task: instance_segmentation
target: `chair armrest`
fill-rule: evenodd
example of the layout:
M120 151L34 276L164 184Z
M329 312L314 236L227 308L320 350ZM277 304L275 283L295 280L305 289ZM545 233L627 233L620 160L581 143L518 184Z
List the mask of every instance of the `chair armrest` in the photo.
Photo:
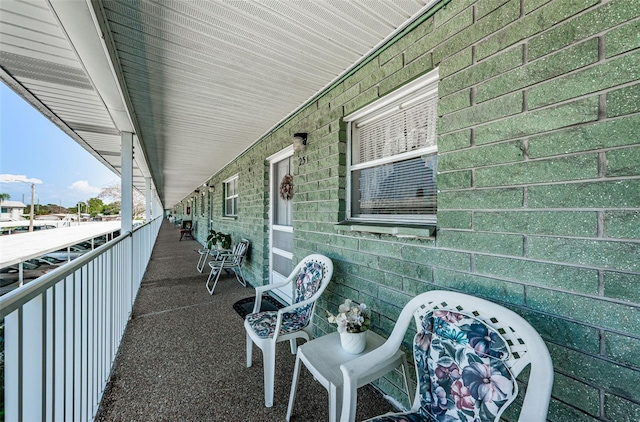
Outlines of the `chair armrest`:
M280 283L266 285L255 287L255 298L254 307L252 313L256 313L260 311L261 306L261 302L263 294L269 291L273 290L277 288L286 286L290 282L284 281Z

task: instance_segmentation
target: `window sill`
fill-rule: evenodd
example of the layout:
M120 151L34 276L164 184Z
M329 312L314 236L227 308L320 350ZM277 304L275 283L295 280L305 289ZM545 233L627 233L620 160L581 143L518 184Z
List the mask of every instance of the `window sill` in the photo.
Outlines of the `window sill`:
M234 221L238 219L238 217L236 216L224 216L220 219L230 221Z
M333 226L337 231L352 232L364 232L390 235L405 238L435 238L436 225L390 223L360 222L350 221L346 220Z

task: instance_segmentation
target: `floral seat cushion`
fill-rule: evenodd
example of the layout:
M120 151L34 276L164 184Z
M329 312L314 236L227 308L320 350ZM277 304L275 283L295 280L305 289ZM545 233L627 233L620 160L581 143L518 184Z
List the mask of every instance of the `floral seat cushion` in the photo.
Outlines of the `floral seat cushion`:
M414 337L414 352L421 390L421 404L420 413L424 420L445 421L485 422L497 420L503 409L514 400L517 393L517 385L514 377L504 362L509 356L507 345L503 337L496 331L475 317L457 311L445 310L428 313L422 321L422 328Z
M294 303L298 303L312 297L317 291L320 285L323 273L321 264L309 260L302 268L296 280L296 287ZM301 330L308 325L310 318L312 307L312 303L303 307L284 313L280 330L280 334L284 334ZM278 312L276 311L266 311L253 314L249 314L246 318L253 330L261 337L270 338L274 336Z

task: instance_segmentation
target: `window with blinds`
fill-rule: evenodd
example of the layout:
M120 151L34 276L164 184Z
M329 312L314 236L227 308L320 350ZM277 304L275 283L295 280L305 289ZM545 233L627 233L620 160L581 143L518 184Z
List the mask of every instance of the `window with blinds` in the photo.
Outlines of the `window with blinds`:
M429 223L435 223L437 190L436 185L437 161L437 91L438 71L434 71L346 118L349 126L350 142L349 172L349 217L355 220L370 220Z
M225 216L232 217L236 217L238 213L238 175L236 175L224 181L225 191Z

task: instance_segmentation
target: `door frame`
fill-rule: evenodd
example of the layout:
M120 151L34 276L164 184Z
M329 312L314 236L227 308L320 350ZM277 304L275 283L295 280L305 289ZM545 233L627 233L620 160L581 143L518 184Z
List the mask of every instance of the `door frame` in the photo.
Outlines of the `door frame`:
M268 276L270 285L285 280L288 274L281 278L279 274L274 274L273 267L273 227L275 226L273 222L274 216L274 199L273 195L276 194L274 175L274 164L293 156L294 152L292 145L266 158L269 163L269 187L268 192L269 196L268 225L268 237L269 246L268 250L269 260ZM292 300L292 292L277 288L274 292L282 299L287 301L290 304ZM293 226L279 226L282 231L293 233ZM293 254L286 251L282 251L282 256L286 256L293 260ZM274 280L274 275L278 278Z

